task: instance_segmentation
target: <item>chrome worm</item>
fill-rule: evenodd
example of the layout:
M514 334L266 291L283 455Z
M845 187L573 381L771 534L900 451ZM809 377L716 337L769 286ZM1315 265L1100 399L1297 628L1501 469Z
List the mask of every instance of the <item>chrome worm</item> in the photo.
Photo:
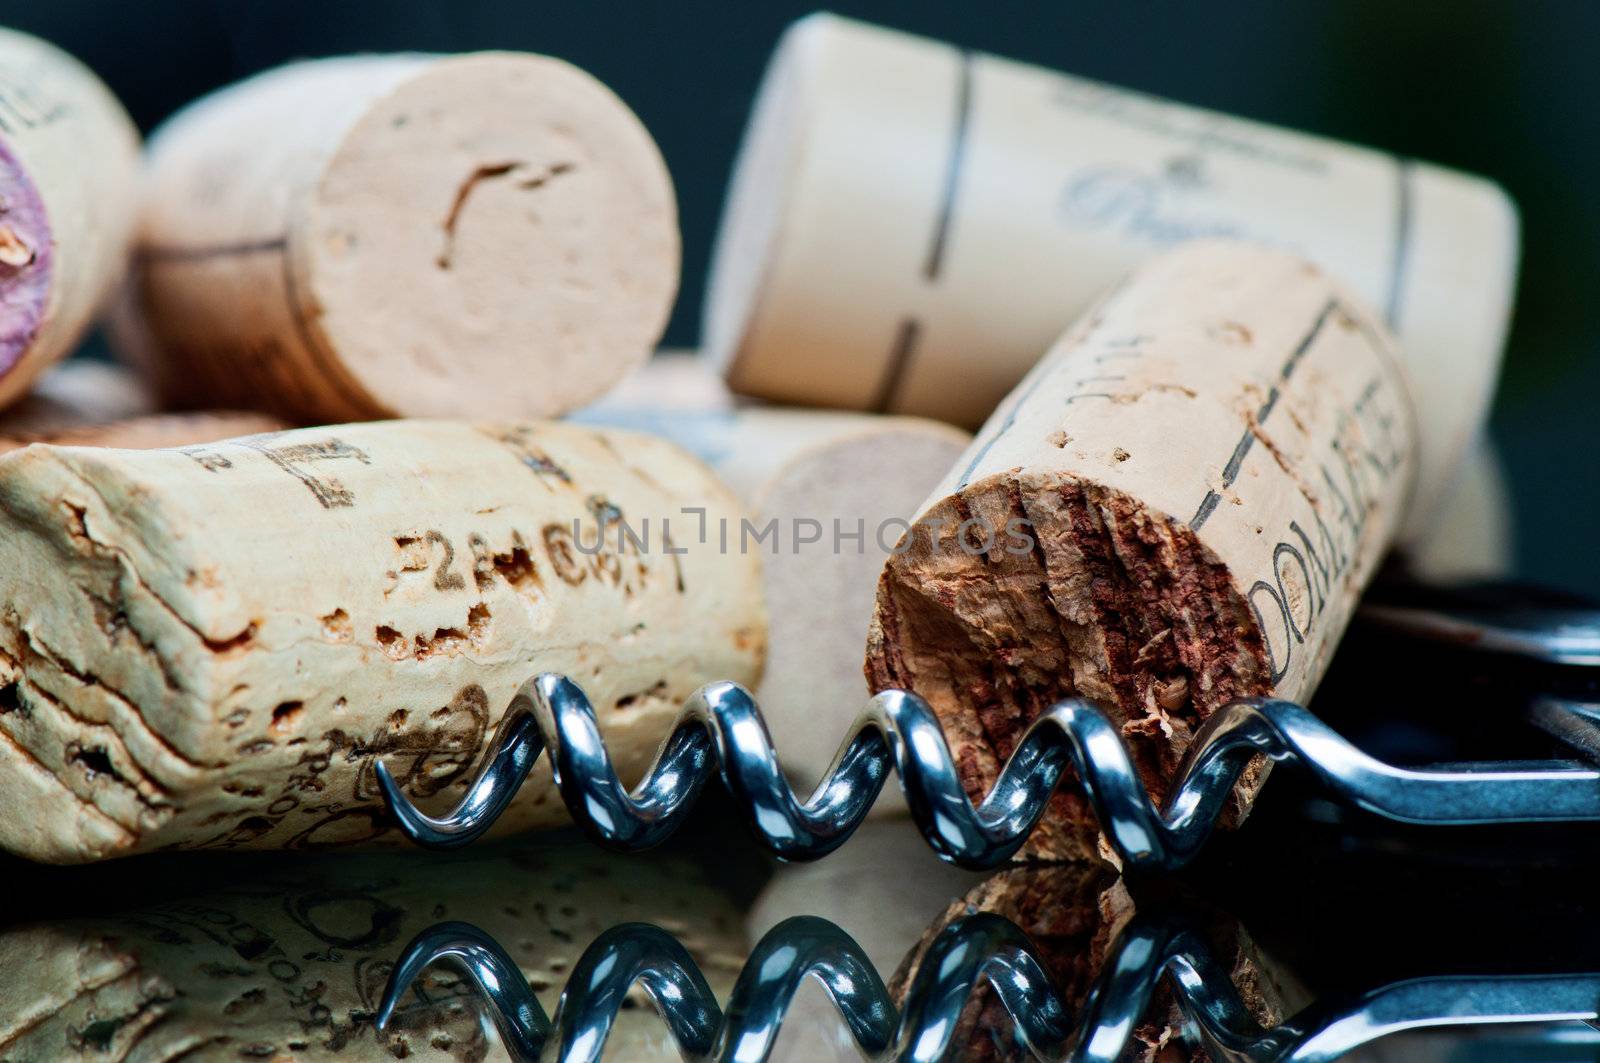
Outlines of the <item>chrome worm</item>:
M487 1005L513 1060L598 1061L628 990L638 982L653 1000L685 1059L756 1063L770 1056L796 991L806 977L818 978L862 1053L872 1059L932 1062L956 1057L958 1022L968 999L987 982L1014 1023L1010 1037L1036 1059L1108 1063L1120 1059L1163 974L1171 977L1179 1007L1216 1058L1261 1063L1331 1061L1392 1031L1478 1022L1521 1023L1600 1019L1600 974L1412 979L1329 1004L1315 1004L1269 1031L1256 1022L1201 937L1173 919L1136 917L1117 939L1077 1015L1071 1015L1023 931L999 915L980 913L960 918L939 932L918 964L902 1009L897 1009L882 980L853 939L829 921L808 915L790 918L766 933L748 958L723 1010L685 947L665 931L648 924L622 924L597 937L574 966L551 1020L510 956L489 934L465 922L444 922L422 932L406 947L389 978L376 1020L381 1031L393 1023L402 1000L426 967L443 960L462 968Z
M807 800L798 797L786 779L753 696L734 682L710 683L691 696L646 777L631 793L620 783L605 748L593 707L578 685L565 676L546 672L523 684L492 741L490 753L457 807L436 818L411 803L382 762L376 772L385 801L405 834L422 845L443 848L465 845L483 834L506 808L542 753L549 750L554 778L570 814L596 841L613 848L635 851L661 843L683 822L705 781L718 773L762 843L784 860L806 860L826 855L845 842L868 812L894 768L917 826L942 859L979 870L1005 863L1023 845L1058 785L1070 776L1085 793L1108 840L1131 870L1174 870L1192 860L1208 838L1240 774L1255 756L1302 763L1336 797L1396 821L1439 825L1600 820L1600 770L1559 760L1537 765L1456 765L1447 770L1419 770L1388 765L1362 752L1304 708L1278 699L1246 699L1221 708L1199 730L1164 808L1158 808L1142 785L1115 725L1083 698L1064 699L1046 711L1031 725L986 798L974 806L961 785L949 747L930 705L912 693L890 689L872 698L820 784Z

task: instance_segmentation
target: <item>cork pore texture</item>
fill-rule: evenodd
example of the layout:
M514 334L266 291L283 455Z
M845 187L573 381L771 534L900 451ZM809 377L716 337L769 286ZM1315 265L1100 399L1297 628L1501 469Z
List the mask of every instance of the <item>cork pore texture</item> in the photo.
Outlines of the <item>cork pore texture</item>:
M374 763L387 762L405 791L434 812L459 800L517 688L543 670L572 675L592 698L615 766L629 784L643 771L685 697L714 678L757 683L765 633L757 559L693 548L669 555L661 549L661 514L676 514L679 490L719 518L740 519L733 498L687 455L658 439L558 425L476 426L442 422L408 422L303 430L174 450L142 451L34 446L0 457L0 495L8 531L0 540L0 785L0 846L39 861L74 863L163 848L325 848L399 839L375 789ZM565 812L541 766L495 829L501 833L564 822ZM595 537L593 507L635 522L657 521L650 551ZM578 521L595 545L579 550Z
M981 800L1030 724L1056 701L1077 695L1095 702L1118 727L1146 787L1158 802L1167 796L1197 727L1217 709L1238 698L1270 694L1272 672L1255 614L1235 586L1227 568L1184 524L1110 488L1061 471L993 474L946 498L925 513L881 575L876 616L869 635L866 668L871 689L904 688L924 696L939 717L969 796ZM1094 858L1099 827L1082 792L1069 782L1062 785L1022 854L1035 859ZM1240 780L1229 819L1236 822L1264 780L1267 765L1258 760ZM996 529L988 542L976 528Z

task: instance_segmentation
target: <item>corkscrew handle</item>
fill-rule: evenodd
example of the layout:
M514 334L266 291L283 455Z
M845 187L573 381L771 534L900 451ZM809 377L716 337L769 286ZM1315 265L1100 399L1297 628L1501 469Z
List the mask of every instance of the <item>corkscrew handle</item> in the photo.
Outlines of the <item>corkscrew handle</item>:
M708 778L718 773L764 845L784 860L816 859L838 848L864 819L893 769L898 775L912 816L932 848L945 860L976 870L998 866L1020 849L1069 769L1090 803L1107 838L1129 869L1173 870L1191 861L1205 844L1240 774L1255 756L1299 763L1345 802L1401 823L1444 825L1600 821L1600 769L1563 760L1529 765L1474 764L1429 771L1391 766L1362 752L1302 706L1271 699L1243 699L1216 712L1198 732L1164 809L1156 806L1144 788L1113 722L1085 699L1067 699L1050 708L1029 728L987 796L975 806L966 795L937 719L928 703L908 691L885 691L872 698L820 785L803 801L787 782L753 696L735 683L710 683L690 698L646 777L631 794L621 783L607 754L594 709L577 683L548 672L525 683L512 702L485 761L459 805L440 817L428 816L403 794L383 763L376 765L381 793L403 832L420 844L441 849L463 845L482 835L506 808L542 753L549 751L555 782L574 820L602 845L631 851L656 845L674 833Z
M988 984L1014 1021L1016 1041L1036 1059L1107 1063L1120 1060L1163 975L1171 977L1179 1005L1215 1057L1245 1063L1327 1063L1394 1031L1479 1023L1538 1023L1600 1020L1600 974L1580 974L1420 978L1387 985L1345 1000L1316 1003L1269 1030L1255 1020L1200 934L1163 917L1137 917L1116 940L1076 1016L1053 984L1032 944L1016 925L995 914L979 913L958 919L933 938L898 1009L859 946L839 927L819 917L797 916L778 924L755 946L722 1010L687 950L666 932L648 924L620 925L597 937L575 965L551 1020L508 954L490 935L466 923L443 923L422 932L408 945L391 973L376 1020L383 1030L424 968L444 960L462 968L483 997L514 1060L597 1061L629 988L639 982L656 1003L685 1059L759 1061L770 1056L792 999L806 977L819 979L865 1057L926 1063L951 1058L962 1012L973 993Z

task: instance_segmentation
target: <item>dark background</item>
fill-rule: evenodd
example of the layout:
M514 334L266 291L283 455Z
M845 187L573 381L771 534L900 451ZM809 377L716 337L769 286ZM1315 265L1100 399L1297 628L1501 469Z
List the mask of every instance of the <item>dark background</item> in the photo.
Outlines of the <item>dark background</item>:
M1273 4L1160 3L970 4L835 0L835 11L1183 101L1371 145L1488 175L1502 183L1522 207L1524 254L1519 300L1492 429L1510 473L1516 498L1520 568L1529 577L1600 594L1600 553L1590 548L1600 509L1595 398L1600 390L1600 209L1590 187L1600 170L1600 5L1582 0L1311 0ZM694 344L709 249L728 172L759 75L782 27L815 5L789 2L617 2L542 4L509 0L0 0L0 21L53 40L94 66L146 129L197 94L289 59L357 51L515 49L552 53L589 70L619 92L652 130L675 177L684 234L683 292L665 343Z

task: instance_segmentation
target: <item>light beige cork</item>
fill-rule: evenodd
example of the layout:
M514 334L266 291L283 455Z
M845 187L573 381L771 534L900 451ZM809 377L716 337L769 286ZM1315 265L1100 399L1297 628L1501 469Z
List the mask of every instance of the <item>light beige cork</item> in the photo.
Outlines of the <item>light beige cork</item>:
M1163 801L1199 723L1236 698L1267 695L1304 702L1315 688L1364 588L1393 540L1415 475L1416 420L1403 367L1384 327L1347 291L1303 259L1252 245L1198 242L1152 260L1071 328L1015 390L919 510L916 526L884 568L866 658L872 688L906 687L928 699L939 715L970 794L985 795L1027 726L1044 709L1065 696L1091 698L1117 724L1148 790ZM1093 856L1096 821L1075 787L1068 785L1028 844L1035 857ZM1265 770L1259 763L1240 784L1239 805L1246 807Z
M1409 574L1425 582L1440 585L1513 579L1517 537L1514 507L1508 475L1491 439L1481 437L1468 453L1417 542L1408 547L1404 560Z
M0 991L0 1057L13 1061L276 1060L327 1063L406 1060L462 1062L509 1058L479 993L457 966L442 962L428 968L381 1033L373 1021L393 964L412 937L440 921L464 920L487 932L506 950L550 1016L576 962L597 936L618 923L647 922L665 928L682 943L720 1001L731 991L745 952L743 931L733 902L688 858L656 859L610 854L579 841L562 846L505 845L456 858L351 855L290 863L227 865L212 883L180 882L162 902L79 917L0 929L0 965L28 973ZM666 1024L636 985L609 1031L605 1059L632 1061L681 1059Z
M123 275L136 221L139 138L131 119L107 87L81 62L42 40L0 26L0 408L16 402L45 370L71 352L100 313Z
M700 414L733 409L737 402L717 371L697 351L671 348L657 351L643 367L625 377L595 402L574 413L576 418L594 420L614 414L631 417L656 415L667 411Z
M736 392L780 402L923 415L971 427L982 423L1055 338L1108 286L1150 255L1196 237L1248 239L1300 253L1350 285L1398 336L1419 397L1419 487L1404 538L1415 539L1484 420L1496 381L1515 283L1519 228L1515 207L1492 182L1413 160L1218 114L830 15L813 15L790 27L772 60L737 163L713 261L702 340Z
M542 417L558 414L594 399L647 357L663 330L678 282L679 240L672 184L656 146L632 111L593 77L558 59L519 53L478 53L445 57L418 55L351 57L293 64L223 89L180 112L152 137L139 229L137 290L119 313L116 344L176 404L264 409L292 420L326 422L392 416Z
M13 432L4 422L0 422L0 454L38 443L80 447L87 446L126 449L155 449L181 447L286 430L288 425L268 415L238 411L206 411L200 412L154 415L62 428L45 432Z
M149 415L159 411L156 399L134 373L121 366L80 358L71 359L52 368L42 375L25 398L0 413L0 434L12 436L42 435Z
M707 521L703 531L709 545L759 558L769 618L769 645L763 683L755 692L784 767L804 788L819 782L870 697L861 673L861 648L873 613L876 582L884 563L923 500L971 441L969 433L927 419L764 407L695 410L631 404L621 394L579 415L585 421L620 425L661 434L701 457L734 489L753 515L747 527ZM704 364L656 360L627 389L639 397L708 394L693 383L695 370L710 375ZM882 811L904 807L893 781Z
M458 800L516 689L540 671L564 672L592 697L617 770L630 780L642 773L687 696L709 680L759 681L765 633L758 561L698 545L678 513L687 504L738 523L743 510L707 469L676 447L647 436L551 423L396 422L308 429L174 450L138 451L32 446L0 458L0 503L7 518L0 553L0 803L19 812L0 821L0 847L38 861L71 863L166 848L329 848L397 838L374 785L373 766L382 758L411 798L430 808ZM496 828L506 832L563 823L566 813L542 763ZM647 540L621 535L623 521Z

